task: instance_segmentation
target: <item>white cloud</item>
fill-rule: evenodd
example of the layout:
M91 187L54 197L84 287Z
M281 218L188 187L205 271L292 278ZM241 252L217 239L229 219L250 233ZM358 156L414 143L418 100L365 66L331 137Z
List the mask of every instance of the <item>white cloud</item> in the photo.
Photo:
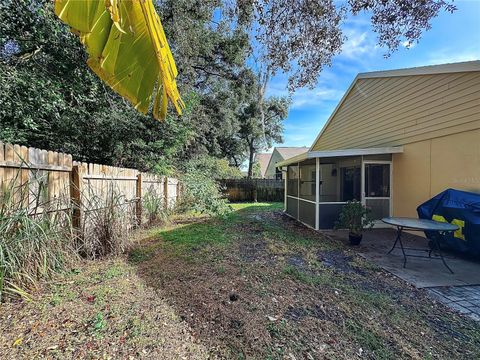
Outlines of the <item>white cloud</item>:
M342 57L342 56L351 59L358 59L358 58L366 55L370 56L374 53L377 48L375 41L369 35L369 31L361 31L349 28L344 30L344 34L346 35L347 39L343 45L342 50L339 56Z
M337 102L343 95L344 91L338 89L323 87L325 86L320 86L312 90L306 89L301 89L296 92L293 97L292 102L291 108L301 108L311 106L318 105L324 102L332 101Z

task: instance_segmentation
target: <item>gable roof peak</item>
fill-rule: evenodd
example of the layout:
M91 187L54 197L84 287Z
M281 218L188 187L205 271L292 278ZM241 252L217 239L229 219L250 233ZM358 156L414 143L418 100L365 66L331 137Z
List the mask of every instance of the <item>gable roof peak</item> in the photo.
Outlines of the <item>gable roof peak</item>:
M464 72L471 72L480 71L480 60L475 60L471 61L441 64L390 70L359 73L354 79L348 88L321 130L310 147L309 146L309 151L311 151L317 143L335 115L352 90L359 79L384 78L400 76L427 75L451 73Z

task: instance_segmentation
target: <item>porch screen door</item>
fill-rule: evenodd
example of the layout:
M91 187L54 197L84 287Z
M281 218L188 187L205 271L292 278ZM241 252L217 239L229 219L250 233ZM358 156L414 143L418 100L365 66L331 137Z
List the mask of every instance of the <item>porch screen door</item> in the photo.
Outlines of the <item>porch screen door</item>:
M391 162L364 162L364 170L363 174L364 178L363 185L364 183L364 190L363 194L364 204L372 210L372 215L374 219L379 219L390 216L391 212Z

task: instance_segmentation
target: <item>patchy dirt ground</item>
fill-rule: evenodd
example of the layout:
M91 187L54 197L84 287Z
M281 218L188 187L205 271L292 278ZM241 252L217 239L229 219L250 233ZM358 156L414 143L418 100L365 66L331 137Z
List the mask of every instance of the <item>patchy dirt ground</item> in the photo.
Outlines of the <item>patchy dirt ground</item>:
M158 359L205 359L208 355L206 348L194 340L188 325L180 319L175 310L153 291L145 286L136 274L136 270L122 258L80 263L78 268L54 278L49 286L39 290L34 301L0 304L0 359L126 359L135 358Z
M169 301L181 317L192 329L193 335L207 345L214 354L228 358L350 359L355 358L395 359L400 358L445 358L472 359L480 357L480 327L473 322L450 312L444 307L431 301L424 292L415 289L362 259L351 249L300 225L270 207L252 206L241 209L229 219L213 222L194 223L161 231L156 238L135 251L144 251L145 258L139 261L139 273L146 283Z
M441 304L433 302L424 292L413 288L357 256L354 250L338 242L325 238L282 215L277 204L236 205L236 212L225 219L179 219L169 227L152 231L124 258L87 262L60 276L38 292L36 301L1 304L0 312L0 353L2 359L37 358L111 358L192 359L196 358L309 359L350 359L355 358L378 359L398 358L431 359L480 359L480 325L451 312Z

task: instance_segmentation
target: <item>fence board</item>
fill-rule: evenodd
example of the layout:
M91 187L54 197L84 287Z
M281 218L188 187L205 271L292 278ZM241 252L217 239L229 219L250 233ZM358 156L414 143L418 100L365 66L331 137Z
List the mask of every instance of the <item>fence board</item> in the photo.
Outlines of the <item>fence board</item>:
M224 195L232 202L264 201L273 202L282 202L284 199L284 180L268 179L224 179L219 181L223 188Z
M106 204L108 198L114 191L122 201L120 205L129 208L128 216L137 221L141 219L142 207L141 197L149 192L166 199L165 206L173 206L178 199L179 193L179 183L177 179L146 173L140 173L137 169L122 168L98 164L73 161L72 155L0 142L0 201L3 201L5 190L12 186L27 190L25 208L43 211L36 205L52 201L56 201L58 211L72 211L74 226L84 229L90 225L84 221L83 213L88 203L94 200L98 208L88 209L89 212L101 210L102 205Z
M14 173L15 173L13 169L11 168L6 168L5 171L4 178L4 182L7 186L12 187L16 186L13 183ZM5 144L5 162L8 163L14 163L14 149L12 144Z

